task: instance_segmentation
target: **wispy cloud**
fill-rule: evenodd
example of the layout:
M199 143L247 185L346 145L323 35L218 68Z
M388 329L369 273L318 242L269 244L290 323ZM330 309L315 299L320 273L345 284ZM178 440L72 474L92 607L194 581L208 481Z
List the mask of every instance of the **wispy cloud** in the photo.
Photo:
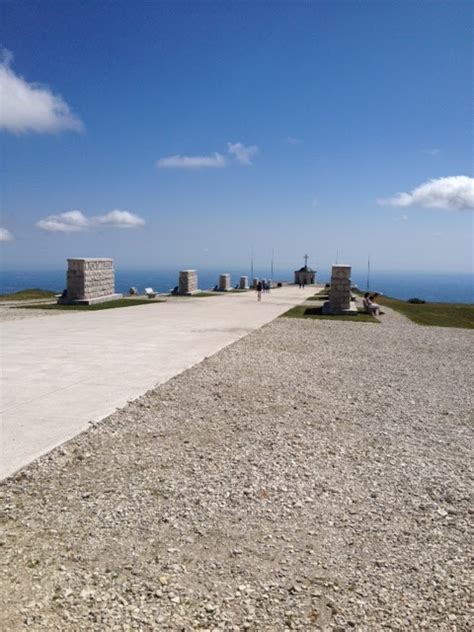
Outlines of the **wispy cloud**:
M55 215L50 215L36 223L37 227L45 231L69 233L74 232L80 232L85 230L89 227L90 222L82 212L77 210L70 211Z
M31 132L52 133L65 130L82 131L84 127L80 119L72 113L69 107L61 96L53 94L49 88L35 83L29 83L10 68L14 56L8 51L4 50L0 52L0 91L1 95L0 122L0 129L15 133Z
M137 215L127 211L113 210L103 215L94 217L90 220L92 224L97 224L120 228L133 228L143 226L146 222Z
M197 155L193 156L177 154L161 158L156 162L156 166L160 169L167 168L173 168L195 170L206 168L223 168L232 164L232 158L242 165L252 165L251 157L258 153L258 147L254 145L250 146L246 146L240 142L235 143L227 142L227 152L231 158L229 158L218 152L208 155Z
M312 207L316 208L317 207L319 206L319 202L318 198L314 197L312 200Z
M303 139L296 137L288 136L286 140L287 140L287 143L291 145L295 145L303 143Z
M11 232L8 229L0 227L0 242L4 242L11 241L13 240L13 236Z
M198 156L174 155L159 159L156 164L158 168L173 168L190 169L213 168L221 168L226 166L227 162L225 158L222 154L216 152L208 156Z
M452 211L474 210L474 178L466 176L454 176L435 179L426 182L409 192L403 192L398 194L394 197L378 200L378 204L400 207L419 206L427 208L437 208Z
M438 148L430 148L422 150L424 153L431 156L436 156L440 154L441 152L442 151Z
M258 147L254 145L250 146L246 146L239 142L235 143L227 142L228 153L235 157L240 164L248 165L252 165L251 158L258 153Z
M80 210L74 210L55 215L50 215L36 223L37 227L45 231L66 233L81 232L97 227L102 226L117 228L136 228L144 225L145 221L137 215L126 211L114 210L102 215L95 216L88 218Z

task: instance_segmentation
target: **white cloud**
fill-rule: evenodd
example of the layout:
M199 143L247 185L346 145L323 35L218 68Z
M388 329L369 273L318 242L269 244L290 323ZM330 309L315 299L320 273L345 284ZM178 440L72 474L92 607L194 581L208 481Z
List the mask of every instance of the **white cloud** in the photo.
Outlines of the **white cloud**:
M155 164L159 169L166 168L194 169L209 168L223 168L229 165L228 159L220 153L216 152L206 156L189 156L177 154L159 159ZM251 159L258 151L258 147L254 146L246 146L239 142L235 143L227 142L227 152L241 164L248 165L252 164Z
M251 146L244 146L241 142L233 143L228 142L227 145L228 149L228 153L232 155L237 159L239 163L247 165L252 165L251 157L258 153L258 147L253 145Z
M287 136L287 143L293 145L295 145L303 143L303 141L301 138L289 136L288 138Z
M20 76L14 73L10 66L13 58L12 54L8 51L3 50L0 62L0 91L1 95L0 118L0 128L15 133L29 132L50 133L65 130L82 131L84 127L80 119L72 113L69 107L61 96L53 94L48 87L33 83L29 83Z
M73 210L56 215L49 215L44 219L37 222L36 226L44 230L52 232L61 232L65 233L72 232L80 232L86 230L90 225L90 221L80 210Z
M403 192L394 197L385 199L378 200L378 204L386 204L399 207L420 206L427 208L434 208L445 209L451 211L474 210L474 178L466 176L451 176L431 180L422 184L410 192Z
M92 222L99 224L120 228L133 228L142 226L146 223L143 219L136 215L127 211L113 210L103 215L92 218Z
M82 232L89 229L100 226L104 226L118 228L134 228L145 225L145 221L137 215L126 211L114 210L102 215L87 218L81 211L74 210L55 215L51 215L37 222L36 226L43 230L51 232L60 232L64 233L75 232Z
M0 227L0 242L12 241L13 240L13 236L9 230Z
M158 168L180 168L189 169L212 168L220 168L225 167L227 163L225 157L219 153L216 152L208 156L190 156L174 155L159 159L156 164Z
M432 156L436 156L440 154L441 152L442 151L438 148L430 148L428 149L423 149L424 153Z

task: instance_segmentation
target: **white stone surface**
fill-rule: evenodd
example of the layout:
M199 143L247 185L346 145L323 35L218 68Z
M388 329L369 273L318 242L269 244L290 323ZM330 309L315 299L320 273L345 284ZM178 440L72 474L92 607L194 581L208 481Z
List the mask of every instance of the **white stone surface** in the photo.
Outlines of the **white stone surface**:
M4 478L26 464L87 428L89 423L98 421L154 386L167 380L276 317L314 293L314 286L303 291L293 286L280 288L257 303L254 293L233 293L205 298L174 298L167 302L94 312L67 312L52 318L47 316L3 322L1 332L1 408L2 424L0 477Z

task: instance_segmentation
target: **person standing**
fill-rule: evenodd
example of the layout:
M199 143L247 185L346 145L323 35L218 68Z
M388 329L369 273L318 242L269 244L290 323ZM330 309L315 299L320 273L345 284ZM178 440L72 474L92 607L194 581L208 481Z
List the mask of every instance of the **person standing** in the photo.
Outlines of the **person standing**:
M257 300L260 301L261 301L262 293L262 285L261 281L259 281L256 288L257 290Z

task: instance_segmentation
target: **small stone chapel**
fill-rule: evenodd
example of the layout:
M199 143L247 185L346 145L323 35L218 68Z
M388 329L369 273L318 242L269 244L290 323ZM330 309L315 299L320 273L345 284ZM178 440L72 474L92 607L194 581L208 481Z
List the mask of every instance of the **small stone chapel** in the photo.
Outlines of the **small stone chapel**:
M305 264L301 269L294 271L294 283L300 285L298 284L303 284L307 285L311 284L315 284L316 275L316 271L311 269L307 264L308 258L309 258L307 254L304 255Z

